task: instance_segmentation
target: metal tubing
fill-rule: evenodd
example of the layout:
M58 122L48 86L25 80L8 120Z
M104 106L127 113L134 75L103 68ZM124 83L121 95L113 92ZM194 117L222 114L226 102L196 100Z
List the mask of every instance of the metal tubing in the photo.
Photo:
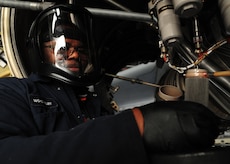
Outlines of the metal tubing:
M147 22L152 23L153 21L150 15L149 14L132 12L123 11L106 9L92 8L85 8L88 10L94 15L106 17L119 19L126 20L136 21ZM54 5L54 3L48 2L38 2L20 1L4 0L0 0L0 6L5 7L17 8L21 9L36 10L43 10Z
M99 16L101 16L113 18L127 20L137 21L148 22L153 22L153 21L150 15L148 14L132 12L121 11L115 10L104 9L94 8L85 8L87 9L93 14Z
M14 8L25 9L38 11L36 10L43 10L53 5L55 3L49 2L36 2L20 1L4 0L0 0L0 6L3 7L9 7Z

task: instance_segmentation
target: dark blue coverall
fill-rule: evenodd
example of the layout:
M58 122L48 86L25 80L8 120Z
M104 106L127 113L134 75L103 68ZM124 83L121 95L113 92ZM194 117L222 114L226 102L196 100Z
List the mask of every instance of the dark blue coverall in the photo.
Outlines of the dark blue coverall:
M79 106L78 100L76 95L71 87L65 84L60 83L50 79L44 79L34 74L24 79L12 78L14 77L0 79L0 163L5 164L88 164L94 163L98 164L143 164L148 163L143 143L137 127L132 112L129 110L116 115L110 115L83 122L82 112ZM96 106L92 113L99 117L100 110L97 102L90 101L90 107ZM92 96L88 99L97 99Z

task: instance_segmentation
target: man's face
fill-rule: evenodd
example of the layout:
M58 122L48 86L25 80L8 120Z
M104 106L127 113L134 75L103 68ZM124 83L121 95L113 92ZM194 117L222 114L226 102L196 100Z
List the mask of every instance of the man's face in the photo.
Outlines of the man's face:
M44 42L43 47L44 47L45 61L46 62L50 64L53 64L61 69L70 71L76 74L79 74L79 72L85 70L86 67L88 63L88 53L83 45L81 41L73 39L66 38L62 37L60 37L48 42Z

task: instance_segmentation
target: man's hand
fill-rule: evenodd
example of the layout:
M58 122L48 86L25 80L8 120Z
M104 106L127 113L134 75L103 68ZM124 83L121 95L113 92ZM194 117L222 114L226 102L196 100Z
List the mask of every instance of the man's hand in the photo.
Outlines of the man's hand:
M219 135L218 128L218 120L216 116L208 109L202 105L197 103L182 101L164 101L160 102L156 102L152 104L146 105L142 107L133 109L133 112L137 122L140 132L143 137L144 143L148 152L183 152L197 150L205 149L210 147L213 145L215 138Z

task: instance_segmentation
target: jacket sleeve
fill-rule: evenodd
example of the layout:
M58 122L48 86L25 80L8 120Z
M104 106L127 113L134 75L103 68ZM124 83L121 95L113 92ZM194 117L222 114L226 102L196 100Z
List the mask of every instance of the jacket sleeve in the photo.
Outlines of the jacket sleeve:
M11 91L4 90L4 92L0 91L0 159L1 163L8 164L22 163L25 164L67 164L78 163L115 164L129 163L136 164L143 164L148 163L143 143L131 111L126 111L120 114L98 118L79 125L72 129L65 131L58 131L47 134L41 135L37 132L37 128L35 123L29 110L29 105L21 102L24 99Z

